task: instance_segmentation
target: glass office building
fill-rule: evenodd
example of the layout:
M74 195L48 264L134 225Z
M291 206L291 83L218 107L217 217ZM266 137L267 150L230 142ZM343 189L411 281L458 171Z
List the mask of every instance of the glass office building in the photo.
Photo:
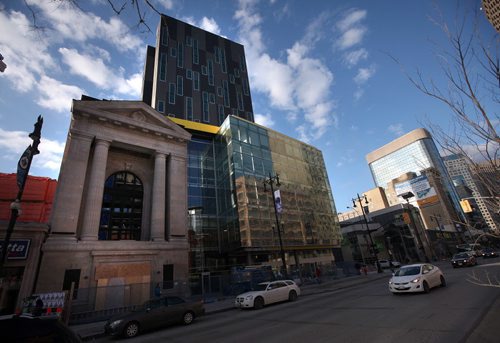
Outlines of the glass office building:
M282 209L278 219L282 241L288 265L330 264L334 261L332 249L340 247L340 231L334 203L322 154L320 150L279 133L235 116L228 116L220 128L212 126L173 119L192 133L193 137L188 147L189 158L188 175L188 203L191 227L190 232L191 258L192 272L221 270L240 265L267 265L278 267L280 249L273 200L269 185L265 190L264 179L279 174Z
M429 168L433 168L438 171L440 179L445 191L455 210L459 216L463 216L459 203L459 199L440 154L430 134L427 130L421 128L412 131L374 151L368 154L366 158L376 186L388 189L388 183L406 173L412 172L417 175L421 175L423 171Z

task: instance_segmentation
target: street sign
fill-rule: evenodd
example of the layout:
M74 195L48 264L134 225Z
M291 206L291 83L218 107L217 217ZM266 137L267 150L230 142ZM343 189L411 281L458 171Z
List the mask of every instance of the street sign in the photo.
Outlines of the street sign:
M17 240L10 240L7 250L8 251L7 258L7 259L12 260L22 260L27 258L28 256L29 249L31 240L29 239L19 239ZM3 241L4 240L0 241L0 255L2 250L3 245Z

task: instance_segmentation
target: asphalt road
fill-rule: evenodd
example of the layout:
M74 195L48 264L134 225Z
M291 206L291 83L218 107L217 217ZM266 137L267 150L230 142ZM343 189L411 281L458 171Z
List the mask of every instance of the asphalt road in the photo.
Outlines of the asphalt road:
M200 318L190 326L175 326L165 329L144 334L126 342L229 342L233 343L258 342L308 342L406 342L471 342L470 335L481 321L491 305L500 294L499 288L476 286L465 280L474 272L484 278L486 271L500 279L499 258L488 260L479 259L481 266L457 269L452 269L449 263L437 263L443 269L448 284L447 288L435 288L428 294L409 294L394 296L387 291L388 278L338 291L306 296L293 303L284 303L270 306L258 311L250 310L233 310ZM112 340L108 338L97 340L101 342ZM500 342L500 326L498 329Z

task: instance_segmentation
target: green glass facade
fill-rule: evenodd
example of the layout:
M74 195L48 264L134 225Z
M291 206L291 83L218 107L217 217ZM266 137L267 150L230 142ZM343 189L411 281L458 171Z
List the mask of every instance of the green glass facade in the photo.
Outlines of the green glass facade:
M328 178L321 151L309 145L235 116L228 116L221 126L217 135L200 139L195 135L189 146L189 206L198 217L195 235L196 254L202 254L200 246L202 242L204 258L193 256L193 268L207 270L238 265L265 264L276 258L279 245L272 195L268 185L266 193L263 180L279 173L283 211L279 216L284 249L289 257L289 264L306 261L313 261L315 256L322 256L333 263L332 248L340 246L340 230Z

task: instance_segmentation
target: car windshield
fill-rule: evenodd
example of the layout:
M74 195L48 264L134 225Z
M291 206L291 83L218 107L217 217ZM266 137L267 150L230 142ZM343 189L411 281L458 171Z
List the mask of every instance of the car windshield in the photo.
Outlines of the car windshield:
M462 253L454 255L454 257L452 258L457 259L466 259L470 256L466 253Z
M264 284L259 284L253 289L256 291L265 291L268 285L267 283L262 283Z
M418 275L420 272L420 266L413 266L411 267L404 267L398 270L394 275L397 276L403 276Z

